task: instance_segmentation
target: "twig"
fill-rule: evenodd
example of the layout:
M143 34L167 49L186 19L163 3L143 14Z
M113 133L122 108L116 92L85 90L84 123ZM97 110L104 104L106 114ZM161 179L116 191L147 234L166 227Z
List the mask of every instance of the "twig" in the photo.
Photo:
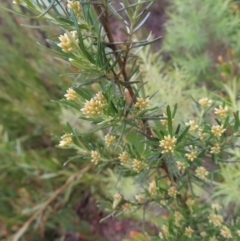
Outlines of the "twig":
M24 224L10 239L12 241L18 241L20 237L24 234L27 229L36 218L49 206L51 202L55 200L76 178L89 170L92 165L93 164L90 164L82 169L78 172L70 176L64 184L52 194L52 195L42 206L42 207L37 210Z

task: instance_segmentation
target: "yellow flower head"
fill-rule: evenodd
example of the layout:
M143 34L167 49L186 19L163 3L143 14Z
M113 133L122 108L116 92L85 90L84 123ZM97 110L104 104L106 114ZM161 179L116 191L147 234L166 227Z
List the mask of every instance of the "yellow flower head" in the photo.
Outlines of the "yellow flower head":
M75 92L76 91L71 88L70 87L67 91L67 93L63 96L65 96L67 100L72 101L76 100L78 97L77 93Z
M223 108L222 106L218 106L220 107L218 108L213 109L215 110L214 114L215 112L215 115L221 118L223 118L227 115L228 111L228 107L226 106Z
M187 126L191 126L190 127L189 131L193 132L197 130L199 126L196 124L194 120L190 120L189 122L185 123Z
M86 101L84 106L85 107L80 110L83 112L84 116L85 115L88 117L95 117L100 115L102 111L107 105L106 99L104 97L102 93L103 92L99 92L95 95L96 96L89 101Z
M197 156L197 151L192 150L192 151L184 155L186 156L188 160L193 161Z
M231 238L232 237L230 229L226 226L223 226L220 232L221 235L225 238Z
M91 162L93 162L96 166L98 164L101 158L100 154L96 151L91 151L91 156L92 158Z
M111 135L107 134L105 137L105 142L108 148L115 140L116 138L116 136Z
M225 130L221 124L221 126L219 125L213 125L211 129L212 134L217 137L219 137L223 134L226 129Z
M209 241L218 241L218 239L214 236L210 238Z
M67 34L66 32L64 35L60 35L60 38L59 36L60 43L58 45L62 50L62 51L66 53L70 53L74 51L74 44L71 40ZM75 39L76 43L80 42L79 41L78 38L77 31L71 31L70 34L71 34L73 39Z
M211 206L212 209L218 211L222 208L219 204L215 203L214 202Z
M136 103L135 102L134 107L140 110L142 110L146 109L149 105L149 98L143 99L145 98L137 98Z
M195 172L197 177L199 177L201 179L205 180L207 175L208 175L209 172L203 167L198 167Z
M157 189L155 180L153 180L149 185L149 189L148 187L149 193L152 195L150 196L155 196L157 193Z
M210 153L213 154L218 154L220 151L220 146L218 143L216 144L212 147L211 148Z
M191 238L193 233L194 233L194 230L189 226L190 227L186 227L185 230L185 235Z
M174 214L175 223L176 227L181 227L180 221L184 218L183 217L181 213L177 211L175 211Z
M140 173L146 166L146 164L142 161L140 161L136 159L135 158L132 164L132 166L133 170L137 172L138 173Z
M176 143L177 139L173 136L172 138L169 134L168 136L164 136L164 139L160 141L160 147L164 148L163 149L162 153L172 153L174 150Z
M203 140L205 138L206 134L205 132L204 134L202 129L199 129L198 134L200 140Z
M128 164L127 163L129 159L129 156L127 152L125 151L120 154L119 155L118 159L119 157L121 164L122 165Z
M186 202L186 203L188 207L188 208L192 210L193 205L195 204L195 200L192 198L188 198Z
M67 146L72 143L72 134L66 134L62 136L61 139L60 144L59 142L59 147L63 147Z
M167 226L165 225L164 225L160 228L162 229L162 233L163 233L165 238L167 238L169 235L169 231Z
M168 195L173 198L175 199L178 193L175 187L170 187L168 190Z
M79 2L80 1L68 1L68 4L67 5L68 9L72 9L76 17L79 18L81 17L81 6Z
M180 172L184 172L186 168L185 164L180 161L178 161L176 162L177 166L177 167Z
M203 108L206 108L210 106L212 104L212 100L211 100L207 98L202 98L198 101L199 105Z
M221 226L223 221L223 220L222 216L214 214L215 213L211 213L208 218L209 222L210 223L211 223L216 227Z

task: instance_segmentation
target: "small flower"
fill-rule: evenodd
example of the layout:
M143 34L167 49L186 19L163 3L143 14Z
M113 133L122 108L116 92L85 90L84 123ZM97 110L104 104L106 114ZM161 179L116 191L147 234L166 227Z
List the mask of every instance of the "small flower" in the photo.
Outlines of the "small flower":
M114 196L113 205L112 204L113 208L114 209L120 204L123 199L123 197L120 193L116 193Z
M230 229L226 226L223 226L220 232L221 235L225 238L231 238L232 237Z
M203 133L202 129L199 129L198 135L200 140L203 140L205 138L206 134L207 133Z
M92 159L91 162L93 162L96 166L99 162L101 157L99 153L96 151L91 151L91 155Z
M163 149L162 153L172 153L175 147L177 139L173 136L172 138L169 134L168 136L164 136L164 138L161 142L160 140L160 148L161 146L164 150Z
M175 199L178 192L177 191L175 187L170 187L168 190L168 195L173 198Z
M211 213L208 218L209 222L210 223L211 223L216 227L221 226L223 221L223 219L221 215L216 215L218 214Z
M219 204L215 203L214 202L211 206L212 209L218 211L222 208Z
M81 17L81 6L79 2L80 1L68 1L68 4L67 5L68 9L72 9L76 17L79 18Z
M212 104L212 100L211 100L207 98L202 98L198 101L199 105L203 108L206 108L210 106Z
M76 91L71 88L70 87L67 91L67 93L63 96L65 96L67 100L72 101L76 100L78 97L77 93L75 92Z
M84 106L85 107L80 110L83 112L84 116L85 115L88 117L95 117L100 115L102 111L106 106L107 104L106 100L103 95L102 92L99 92L95 95L96 96L89 101L86 101Z
M197 177L199 177L201 179L205 180L207 175L208 175L209 172L203 167L198 167L195 172Z
M183 218L182 214L180 212L176 211L174 212L175 224L177 227L181 227L180 222Z
M237 230L237 234L240 238L240 230Z
M165 113L163 113L163 117L166 119L161 119L160 121L162 125L166 127L168 123L167 117Z
M66 134L62 136L61 139L60 144L59 142L59 147L63 147L67 146L72 143L72 134Z
M214 108L215 112L214 111L215 115L216 115L221 118L223 118L227 115L228 111L228 107L226 105L223 109L223 107L219 105L219 108Z
M215 146L211 147L211 149L210 153L213 154L218 154L220 151L220 145L217 143Z
M186 156L188 160L193 161L197 156L197 151L192 151L189 153L185 154L185 156Z
M167 226L165 225L164 225L162 227L161 226L162 232L165 238L167 238L169 235L169 231Z
M132 205L130 203L126 203L122 205L122 207L123 211L128 212L132 210Z
M188 198L186 202L186 203L188 207L188 208L192 210L193 205L195 204L195 200L191 198Z
M149 105L149 98L143 99L145 98L137 98L136 103L135 102L134 107L140 110L142 110L146 109Z
M157 235L161 238L159 239L163 239L164 238L162 232L159 232L159 235Z
M215 236L212 237L208 240L211 241L218 241L218 238L217 240Z
M185 235L189 237L192 237L192 235L194 231L190 226L188 227L186 227L185 230Z
M177 166L177 167L180 172L184 172L186 168L185 164L179 161L176 162Z
M153 180L149 185L149 189L148 187L149 193L152 195L150 196L155 196L157 193L157 189L155 180Z
M122 165L128 164L127 163L129 159L129 156L127 152L125 151L120 154L119 155L118 159L119 157L121 164Z
M203 232L200 232L200 236L203 237L203 238L207 236L207 233L205 231L201 231Z
M144 200L144 195L143 194L139 194L135 196L135 198L139 204L140 203Z
M69 53L73 52L74 48L74 44L67 34L66 32L64 35L60 35L60 38L59 36L60 43L58 45L61 49L62 47L62 51L66 53ZM77 31L71 31L70 34L71 34L73 39L75 39L76 43L80 42L79 41L78 38Z
M218 125L213 125L211 129L211 133L212 132L214 136L219 137L223 134L226 129L223 129L223 126L221 125L222 126Z
M138 173L140 173L146 166L147 165L143 162L136 159L135 158L132 164L132 166L133 170L137 172Z
M197 124L196 125L194 120L192 120L188 121L190 122L184 123L188 126L190 126L190 127L189 131L193 132L197 130L199 126Z
M107 147L108 147L115 141L116 137L117 136L109 135L109 134L105 136L105 142Z

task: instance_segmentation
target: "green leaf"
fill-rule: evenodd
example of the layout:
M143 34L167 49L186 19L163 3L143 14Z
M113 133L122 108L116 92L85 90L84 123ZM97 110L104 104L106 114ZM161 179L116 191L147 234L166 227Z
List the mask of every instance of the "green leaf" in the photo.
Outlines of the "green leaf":
M173 130L172 123L172 117L170 107L168 104L167 108L166 113L167 111L168 125L168 129L169 133L171 136L172 137L173 136L173 132L172 128Z
M190 128L190 126L187 126L180 136L177 138L177 143L180 143L183 138L184 138Z

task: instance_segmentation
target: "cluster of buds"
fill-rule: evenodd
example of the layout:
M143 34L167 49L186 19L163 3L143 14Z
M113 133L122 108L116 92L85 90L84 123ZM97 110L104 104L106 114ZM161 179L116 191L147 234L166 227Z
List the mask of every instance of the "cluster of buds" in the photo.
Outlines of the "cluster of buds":
M125 151L120 154L119 155L118 159L119 157L121 164L122 165L126 165L128 162L129 158L129 154Z
M195 150L191 148L192 149L189 153L185 154L185 155L189 161L194 161L192 160L196 159L197 155L197 151L195 151Z
M216 111L214 112L216 116L219 116L221 118L225 118L228 112L228 107L226 106L223 108L222 106L218 106L220 107L218 108L213 109Z
M86 101L84 106L85 107L81 109L82 113L88 117L95 117L100 115L102 111L107 105L106 99L105 98L102 93L103 92L98 92L90 101Z
M81 6L79 2L80 1L68 1L68 4L67 5L68 9L72 9L76 17L79 18L81 17Z
M190 122L184 123L188 126L190 126L190 127L189 131L193 132L197 130L199 126L197 124L196 125L194 120L192 120L188 121Z
M191 238L193 233L194 233L194 230L189 226L190 227L186 227L185 230L185 235L189 237L190 238Z
M221 136L224 132L226 129L225 130L221 124L221 126L219 125L213 125L211 129L212 134L216 137L221 137Z
M91 151L91 156L92 158L91 162L93 162L96 166L98 164L101 158L100 154L96 151Z
M176 227L181 227L181 224L180 223L183 218L182 214L180 212L176 211L175 213L174 211L174 222Z
M161 142L160 140L160 147L164 148L163 149L162 153L164 154L165 153L172 153L174 150L176 143L177 139L173 136L172 138L169 134L168 136L164 136L164 138Z
M199 138L201 141L205 138L206 134L205 132L204 134L202 129L199 129L198 134Z
M218 154L220 151L220 146L218 143L216 144L212 147L211 148L210 153L213 154Z
M155 180L153 180L149 185L149 186L148 190L151 196L155 196L157 193L157 188Z
M75 92L76 91L71 88L70 88L66 91L68 92L64 95L67 100L72 101L76 100L78 97L77 93Z
M178 192L175 187L170 187L168 190L168 195L173 198L175 199L178 193Z
M198 101L199 105L203 108L206 108L210 106L212 104L212 100L211 100L207 98L202 98Z
M115 141L116 137L117 136L109 135L109 134L105 136L105 142L107 147L108 147Z
M62 49L63 52L68 53L72 53L74 50L74 44L66 32L64 35L60 35L59 39L60 41L61 42L57 45ZM76 42L77 44L79 43L77 31L71 31L70 33L72 37Z
M142 110L146 109L149 105L149 98L143 99L145 98L137 98L136 103L135 102L134 107L140 110Z
M203 167L198 167L195 171L197 177L198 177L203 180L205 180L209 172Z
M179 171L180 172L184 172L186 168L185 164L183 162L179 161L176 162L177 166L177 167Z
M132 165L133 170L137 172L138 173L140 173L146 166L146 164L142 161L140 161L136 159L134 159Z
M214 214L216 213L211 213L208 218L209 222L210 223L211 223L216 227L217 227L221 226L223 221L223 217L220 215Z
M65 147L72 143L72 134L66 134L62 136L61 139L60 144L59 142L59 147Z

